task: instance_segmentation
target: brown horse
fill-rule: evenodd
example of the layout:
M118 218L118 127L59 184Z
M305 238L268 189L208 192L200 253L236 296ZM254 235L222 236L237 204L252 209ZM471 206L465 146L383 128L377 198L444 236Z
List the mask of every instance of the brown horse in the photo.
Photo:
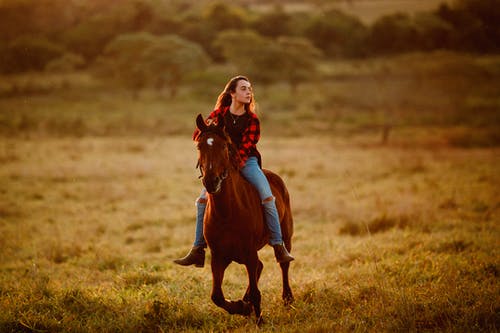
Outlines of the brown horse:
M208 201L204 219L204 235L211 252L211 264L213 281L211 298L216 305L224 309L231 314L250 315L253 308L259 324L261 320L261 294L258 288L258 283L264 264L258 259L258 251L269 242L269 232L265 222L261 201L256 189L240 175L236 150L224 129L223 118L219 118L217 124L207 125L200 114L195 121L200 132L197 138L198 158L202 181L208 193ZM291 251L291 239L293 232L293 221L291 212L289 195L286 186L280 177L268 170L264 170L276 200L284 243L287 250ZM225 270L232 261L245 265L248 274L249 284L243 299L238 301L226 301L221 287ZM287 306L294 300L289 283L288 273L290 263L281 263L283 286L282 298Z

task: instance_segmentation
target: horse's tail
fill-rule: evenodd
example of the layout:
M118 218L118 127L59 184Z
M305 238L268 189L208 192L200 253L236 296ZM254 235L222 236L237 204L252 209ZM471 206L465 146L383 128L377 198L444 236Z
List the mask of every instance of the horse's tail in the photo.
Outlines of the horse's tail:
M290 196L288 190L283 181L283 196L285 209L284 210L284 214L283 218L281 222L282 236L286 247L290 252L292 245L291 239L293 235L293 217L291 209Z

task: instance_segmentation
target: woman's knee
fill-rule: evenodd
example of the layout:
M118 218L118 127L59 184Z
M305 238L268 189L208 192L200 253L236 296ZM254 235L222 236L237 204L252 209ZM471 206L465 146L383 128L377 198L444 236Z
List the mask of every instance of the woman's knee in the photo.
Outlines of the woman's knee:
M196 204L205 204L207 203L207 199L206 198L202 198L200 197L196 200Z
M262 201L263 204L270 202L275 201L275 197L274 196L271 196L264 198Z
M200 194L200 196L196 199L195 204L197 205L202 204L202 205L207 203L208 199L207 198L206 190L204 189L203 189Z

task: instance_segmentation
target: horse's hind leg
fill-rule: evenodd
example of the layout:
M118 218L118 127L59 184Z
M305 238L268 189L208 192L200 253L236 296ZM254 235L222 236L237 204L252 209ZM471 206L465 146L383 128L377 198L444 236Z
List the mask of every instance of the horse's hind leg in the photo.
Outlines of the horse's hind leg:
M285 262L287 263L280 263L282 274L283 287L282 298L284 302L285 306L287 306L291 304L294 300L293 294L289 283L289 272L290 262ZM288 251L291 251L291 242L289 241L285 241L285 245Z
M212 258L211 263L213 280L212 283L212 291L211 298L214 303L218 306L226 310L228 313L233 314L250 315L252 308L251 304L248 303L241 300L236 302L232 301L227 301L224 296L222 289L222 284L225 270L230 262L226 260L222 260L212 253Z
M290 263L288 262L286 263L281 263L280 266L282 271L283 287L282 297L285 305L287 306L291 304L293 302L294 298L289 283L289 278L288 274Z

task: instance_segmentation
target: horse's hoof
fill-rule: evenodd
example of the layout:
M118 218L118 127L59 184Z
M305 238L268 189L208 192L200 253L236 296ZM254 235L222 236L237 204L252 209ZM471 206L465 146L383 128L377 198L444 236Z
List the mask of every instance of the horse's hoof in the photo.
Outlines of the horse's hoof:
M264 324L264 320L262 315L261 315L257 318L256 323L256 325L259 327Z
M250 316L253 311L253 305L249 302L241 301L242 305L242 315L246 316Z
M294 299L293 294L289 293L284 293L282 297L284 304L285 307L289 307L294 301Z
M241 300L237 300L239 301L230 302L231 306L231 308L226 310L231 314L239 314L245 316L250 316L253 311L253 305L249 302L248 302Z

